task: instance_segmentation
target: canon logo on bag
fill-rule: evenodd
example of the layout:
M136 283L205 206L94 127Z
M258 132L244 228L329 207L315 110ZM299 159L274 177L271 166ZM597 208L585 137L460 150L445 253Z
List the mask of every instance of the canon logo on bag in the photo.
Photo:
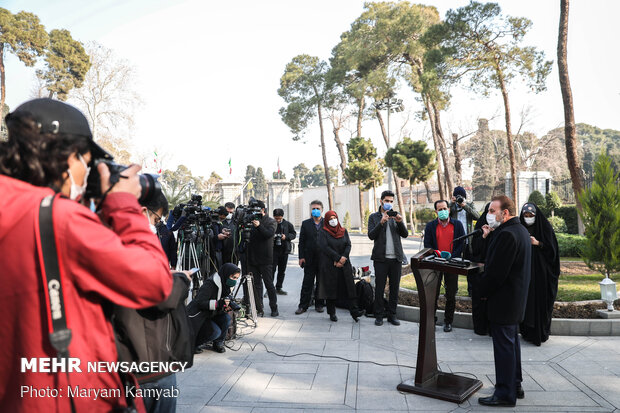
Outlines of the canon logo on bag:
M49 295L50 299L50 303L52 319L56 320L62 318L62 312L59 293L60 285L59 281L55 280L51 280L48 284Z

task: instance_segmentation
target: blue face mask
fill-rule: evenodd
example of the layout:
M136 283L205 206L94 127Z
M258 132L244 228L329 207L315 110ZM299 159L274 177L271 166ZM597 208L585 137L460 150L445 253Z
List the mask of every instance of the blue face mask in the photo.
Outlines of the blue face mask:
M448 219L449 215L449 211L447 210L442 210L437 212L438 216L439 219L443 221L447 219Z
M228 278L226 280L226 285L230 287L234 287L237 283L237 280L232 279Z
M384 204L383 202L383 209L386 211L392 210L392 203L385 202Z
M319 209L313 209L311 213L312 216L316 218L320 217L321 215L321 210Z

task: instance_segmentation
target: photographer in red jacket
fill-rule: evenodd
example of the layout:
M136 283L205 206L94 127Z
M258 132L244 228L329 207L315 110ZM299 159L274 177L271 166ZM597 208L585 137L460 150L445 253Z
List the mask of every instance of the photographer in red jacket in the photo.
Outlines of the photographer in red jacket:
M122 179L111 185L108 165L98 164L102 193L107 195L101 202L101 219L78 201L84 192L93 159L109 157L107 153L94 143L87 121L81 112L69 105L49 99L37 99L23 104L7 116L8 141L0 143L0 246L2 260L0 302L2 341L0 348L0 412L72 412L72 401L77 412L95 412L123 411L127 404L124 385L118 373L111 371L89 371L88 362L117 362L117 354L112 326L103 308L110 302L124 307L141 308L153 306L165 300L171 292L172 280L166 257L157 238L151 232L137 200L141 193L138 166L133 165L121 173ZM24 368L23 359L32 360L41 368L43 359L56 359L57 352L50 343L47 305L37 243L39 207L44 197L58 194L53 203L53 223L58 254L66 320L72 336L68 349L69 357L79 359L81 372L48 372ZM69 388L80 391L85 397L69 397ZM136 399L136 407L143 412L142 399ZM47 390L51 396L40 395Z

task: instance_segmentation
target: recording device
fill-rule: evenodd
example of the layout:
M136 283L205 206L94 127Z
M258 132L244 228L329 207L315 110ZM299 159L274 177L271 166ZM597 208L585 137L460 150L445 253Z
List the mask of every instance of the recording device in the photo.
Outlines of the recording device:
M274 246L282 246L282 234L275 234L274 239Z
M237 223L239 231L241 234L241 242L249 242L252 229L254 228L253 221L262 219L262 209L255 198L251 197L250 198L248 205L240 205L236 208L233 219Z
M109 184L117 184L121 178L121 173L129 167L124 165L117 164L111 160L99 159L95 159L87 181L87 186L84 197L88 199L94 198L99 200L102 196L101 189L101 178L97 167L101 163L106 164L110 172ZM146 205L150 203L161 193L161 186L158 180L158 175L150 174L140 174L139 178L141 189L141 194L138 200L141 205Z
M460 241L461 240L466 238L483 232L481 228L477 229L472 232L456 238L454 238L452 242Z
M225 298L229 300L229 302L228 307L233 311L239 311L241 308L235 300L233 296L231 295L229 295L229 296Z
M388 212L387 210L387 215L390 217L396 217L398 214L398 212L393 210L389 210Z
M456 202L457 204L461 204L463 203L465 199L460 195L459 194L456 198Z

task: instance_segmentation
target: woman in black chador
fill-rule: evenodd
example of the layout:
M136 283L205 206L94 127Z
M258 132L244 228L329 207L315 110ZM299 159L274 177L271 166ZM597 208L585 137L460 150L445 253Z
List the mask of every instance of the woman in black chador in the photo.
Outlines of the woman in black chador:
M335 311L335 305L338 294L338 279L343 277L349 302L350 313L356 323L363 312L357 308L355 288L352 269L349 259L351 243L347 230L341 226L336 211L326 211L323 226L318 235L319 262L318 281L318 298L326 300L327 311L331 321L338 321Z
M550 328L553 308L558 288L558 278L560 273L559 250L555 233L549 222L535 204L527 203L523 206L520 216L520 221L527 229L531 237L532 258L531 263L531 278L528 295L525 317L520 329L523 339L539 346L549 338Z

